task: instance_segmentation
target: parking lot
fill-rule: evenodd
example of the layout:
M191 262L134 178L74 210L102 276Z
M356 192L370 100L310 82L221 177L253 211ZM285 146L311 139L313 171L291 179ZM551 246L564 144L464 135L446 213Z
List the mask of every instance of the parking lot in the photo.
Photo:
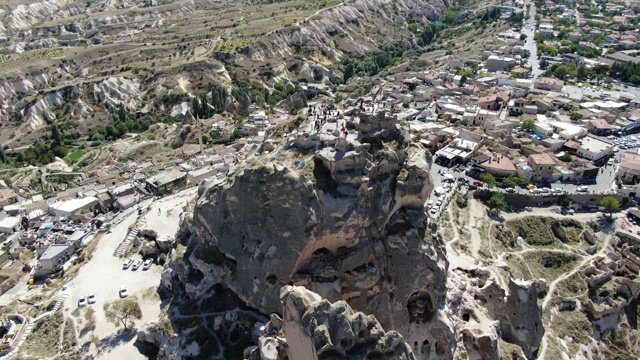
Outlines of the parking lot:
M113 256L114 252L126 236L129 226L135 223L137 216L137 208L132 208L119 215L123 220L112 227L110 233L105 233L100 240L91 260L81 268L77 276L72 280L67 289L69 295L65 301L64 307L65 315L69 316L78 306L78 300L82 295L86 296L91 292L95 292L97 300L95 304L87 305L94 308L96 317L96 329L94 334L105 342L110 341L118 329L112 324L107 322L103 310L104 303L120 299L119 290L122 285L126 286L130 297L138 297L142 311L143 319L136 322L136 327L141 327L144 323L157 320L161 310L159 299L154 295L161 278L161 267L154 264L150 269L145 271L141 267L137 270L128 269L122 270L123 259ZM179 224L180 213L187 200L195 195L196 189L192 188L172 196L154 201L149 199L139 205L143 208L150 207L144 216L146 221L146 228L156 230L159 238L174 236ZM146 359L133 346L133 339L114 348L100 357L106 359ZM88 341L88 333L81 342ZM135 254L131 257L138 259L139 255Z

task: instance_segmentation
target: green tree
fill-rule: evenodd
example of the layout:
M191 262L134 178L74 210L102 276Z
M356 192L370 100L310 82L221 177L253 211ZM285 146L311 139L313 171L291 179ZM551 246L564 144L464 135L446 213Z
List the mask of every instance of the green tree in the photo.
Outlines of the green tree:
M569 153L565 153L565 154L558 158L563 162L571 162L572 160L572 158L570 154Z
M488 202L488 206L490 210L491 213L496 214L507 209L508 205L505 200L505 196L504 194L500 192L495 192L491 197Z
M481 174L480 175L480 180L482 181L489 186L496 186L497 184L497 182L495 178L492 174L487 173L483 173Z
M51 128L51 138L53 142L53 147L58 147L63 145L63 135L59 128L58 128L57 124L53 124Z
M575 122L576 122L582 119L583 117L583 115L581 113L577 112L571 112L570 115L570 119Z
M462 86L466 83L467 79L467 75L465 74L464 73L461 77L460 81L459 86Z
M570 206L571 206L572 202L565 194L558 199L558 203L561 207L566 208Z
M533 120L525 120L522 125L522 129L530 131L533 131L535 125Z
M523 188L530 184L529 183L526 179L516 176L511 176L504 178L501 182L500 186L504 188L517 187L521 187Z
M348 63L345 68L343 76L343 83L346 84L349 79L353 77L355 69L355 67L353 63Z
M227 98L228 94L227 90L224 86L220 85L212 85L211 95L212 101L211 105L212 105L216 114L220 114L224 111Z
M577 74L577 78L581 80L586 80L589 76L589 72L587 68L583 65L579 67L578 66Z
M549 66L549 62L546 59L542 59L539 64L540 68L545 69Z
M609 214L609 218L612 219L612 213L620 208L620 203L617 198L610 196L605 196L600 202L600 206L604 207L605 209Z
M129 299L117 300L110 303L105 303L104 306L105 315L106 319L117 327L122 325L126 331L131 325L133 325L134 321L142 319L142 311L136 298L130 298Z

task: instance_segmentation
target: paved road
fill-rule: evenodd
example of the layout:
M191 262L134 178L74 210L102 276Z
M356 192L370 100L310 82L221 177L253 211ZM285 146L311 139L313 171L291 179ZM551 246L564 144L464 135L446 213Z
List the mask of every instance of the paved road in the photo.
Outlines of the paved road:
M532 70L532 75L533 75L531 87L532 88L537 77L544 72L539 66L539 61L537 55L537 45L534 38L535 36L535 30L536 24L535 19L536 11L536 7L534 2L525 1L525 5L523 10L526 14L526 5L530 3L529 18L525 19L524 26L522 32L527 35L525 42L524 48L529 51L530 54L528 63Z

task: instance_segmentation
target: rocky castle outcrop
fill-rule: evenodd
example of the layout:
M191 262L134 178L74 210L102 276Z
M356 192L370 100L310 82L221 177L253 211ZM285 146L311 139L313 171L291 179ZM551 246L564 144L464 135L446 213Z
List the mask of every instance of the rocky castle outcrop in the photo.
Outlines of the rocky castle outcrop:
M350 125L355 136L327 138L308 156L303 145L296 150L301 159L296 167L269 161L251 164L239 171L232 180L223 184L205 183L200 186L200 197L194 211L189 248L188 266L199 275L187 275L185 271L174 271L173 281L192 299L204 296L215 284L222 284L234 292L249 306L267 314L281 311L280 290L288 284L303 286L332 302L344 300L355 310L374 315L384 328L398 330L417 351L427 355L449 357L454 341L453 334L441 312L445 295L447 263L441 243L427 232L427 221L423 206L433 187L428 173L430 160L424 150L410 143L408 135L393 117L380 113L374 116L362 114L359 121ZM309 139L309 134L299 134Z
M249 312L251 308L271 316L271 322L253 339L258 348L246 356L262 356L267 359L283 358L289 350L298 355L289 359L336 358L362 358L382 350L382 358L450 359L460 354L490 359L501 358L500 341L511 343L527 358L535 357L543 332L541 311L537 303L539 288L537 282L505 281L481 267L449 269L442 236L425 214L424 205L433 187L429 174L430 162L429 153L412 143L403 123L383 112L374 115L353 110L358 115L348 122L338 118L335 132L311 133L301 131L290 136L287 146L252 158L227 179L211 179L200 184L198 200L193 211L186 216L178 235L187 250L173 258L163 275L163 285L172 291L179 314L192 303L201 312L212 312L211 306L231 309L246 319L243 329L261 325L260 316ZM186 330L180 347L188 346L196 331ZM344 124L349 130L346 137L337 130ZM229 304L207 299L234 299ZM156 347L162 342L150 335ZM206 321L200 327L212 329Z

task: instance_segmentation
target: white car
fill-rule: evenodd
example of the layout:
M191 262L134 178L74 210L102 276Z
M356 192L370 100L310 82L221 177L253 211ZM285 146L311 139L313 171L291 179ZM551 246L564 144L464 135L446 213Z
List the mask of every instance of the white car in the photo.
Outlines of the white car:
M577 189L578 192L587 192L588 190L589 189L585 186L578 186Z
M133 263L133 259L130 258L130 259L125 260L123 263L123 270L125 270L129 268Z
M514 188L510 187L506 189L506 192L511 193L515 193L516 190Z
M553 188L551 191L554 193L561 193L564 191L560 188Z
M139 269L143 262L141 259L137 259L139 260L135 260L135 261L132 265L132 270L134 270L134 271L138 269Z
M429 213L433 215L437 214L438 211L437 208L433 207L435 208L433 208L428 212L431 212Z
M90 292L88 295L87 300L88 304L94 304L96 301L96 296L95 292Z
M128 291L126 287L127 286L123 286L125 285L121 286L119 292L119 296L122 298L124 298L128 296Z
M81 296L78 301L78 307L83 307L87 305L87 301L85 297L86 296Z
M546 187L544 187L540 189L540 192L545 193L549 193L550 191L550 189Z
M145 260L143 264L143 270L148 270L151 266L153 263L153 259L149 258L150 259Z

